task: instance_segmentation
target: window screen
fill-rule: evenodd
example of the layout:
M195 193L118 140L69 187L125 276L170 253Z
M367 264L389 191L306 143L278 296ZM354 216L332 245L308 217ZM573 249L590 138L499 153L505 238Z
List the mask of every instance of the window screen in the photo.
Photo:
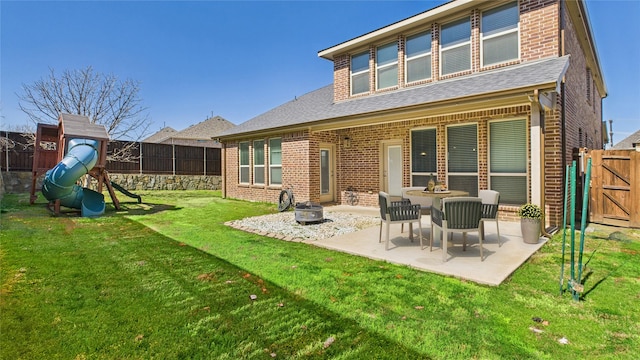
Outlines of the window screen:
M447 24L443 25L441 29L440 39L441 43L441 73L444 75L471 69L471 49L470 45L471 29L469 17Z
M282 147L280 138L269 139L269 181L270 185L282 185Z
M351 83L352 95L370 91L369 90L369 55L368 51L352 56L351 61Z
M412 182L412 186L426 186L432 174L436 177L437 171L436 129L425 129L423 130L415 130L411 131L411 150Z
M519 57L519 35L518 31L519 15L517 2L513 2L484 12L482 15L481 30L482 28L482 51L483 65L490 65L520 58Z
M377 48L376 55L377 77L377 88L380 89L395 86L398 82L398 52L397 43L391 43Z
M489 125L489 171L490 189L500 192L500 202L507 204L524 204L527 200L527 153L526 122L523 118L518 120L500 121L491 122Z
M254 158L254 184L265 184L265 159L264 146L265 140L257 140L253 142Z
M450 189L468 191L470 196L477 196L478 192L478 165L477 142L477 124L457 126L452 126L447 129L447 146L448 154L447 158L448 180L448 185Z
M407 71L406 80L407 82L411 82L431 78L431 32L429 31L408 37L406 41L406 73Z
M239 172L239 183L250 183L250 169L249 142L239 142L239 163L240 167Z

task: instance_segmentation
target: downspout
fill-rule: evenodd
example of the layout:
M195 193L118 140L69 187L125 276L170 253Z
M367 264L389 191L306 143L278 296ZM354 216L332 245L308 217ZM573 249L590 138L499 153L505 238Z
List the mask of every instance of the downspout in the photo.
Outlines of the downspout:
M536 159L532 156L531 166L532 172L532 178L537 174L539 178L539 192L533 193L534 187L532 187L531 201L537 204L537 200L539 200L543 216L540 223L541 233L546 237L551 237L546 231L544 215L545 213L545 190L544 181L545 177L544 170L544 150L544 131L542 130L544 127L544 105L541 104L539 98L540 94L538 89L534 89L533 96L528 97L531 102L530 110L531 108L531 129L532 155L535 154L533 151L534 137L537 137L539 152L539 157ZM534 172L534 165L536 167Z
M220 142L221 146L221 192L222 198L227 198L226 183L227 183L226 176L226 143L224 142Z
M566 154L566 98L565 83L564 78L560 85L561 93L560 99L561 111L561 149L562 179L566 179L566 167L567 163ZM559 17L560 25L559 23L560 35L560 57L565 55L564 31L565 21L564 16L565 0L561 0L559 3ZM566 224L562 224L561 228L565 228ZM562 194L563 200L566 194ZM563 186L562 191L566 188Z
M561 91L561 152L562 174L562 178L565 179L566 163L566 136L565 132L566 128L565 123L565 85L564 80L560 83ZM543 166L540 172L541 196L541 205L543 216L541 223L541 232L543 236L550 238L552 236L546 231L545 206L546 191L545 188L545 168ZM558 21L559 37L559 42L560 46L559 51L559 56L565 56L564 39L564 6L565 0L561 0L559 3L559 17ZM540 154L541 158L544 159L544 131L543 131L540 138L541 139ZM536 101L538 101L537 94L536 92ZM562 223L562 227L566 226Z

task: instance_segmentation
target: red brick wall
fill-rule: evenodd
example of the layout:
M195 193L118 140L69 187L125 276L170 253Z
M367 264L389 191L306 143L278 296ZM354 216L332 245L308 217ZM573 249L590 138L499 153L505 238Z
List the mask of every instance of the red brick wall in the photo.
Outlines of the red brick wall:
M569 68L565 76L566 81L565 88L565 117L566 157L570 162L573 148L584 147L591 149L602 149L601 98L592 78L587 77L587 65L584 52L579 45L574 28L569 15L565 14L564 18L566 23L564 35L565 41L565 52L571 55Z
M522 61L536 60L559 55L559 40L560 36L559 27L559 9L558 0L537 0L533 1L520 1L520 27L521 57Z
M285 187L293 186L297 201L319 201L319 148L322 143L334 144L336 148L336 202L345 203L343 196L348 186L358 189L359 205L377 206L377 192L381 190L380 167L381 142L387 140L400 140L403 145L404 166L403 181L405 186L410 186L410 130L416 127L433 126L437 129L438 178L446 179L446 125L473 122L478 124L479 186L481 190L488 187L487 131L488 121L492 119L525 117L530 127L530 110L528 106L518 106L488 111L481 111L331 131L313 133L303 132L282 135L283 167L283 183ZM582 133L582 144L590 148L602 148L600 95L592 79L588 97L585 55L580 47L568 15L564 13L565 25L564 39L565 52L571 54L564 95L557 97L557 109L544 114L545 125L543 159L545 188L544 193L548 224L560 224L562 215L564 171L562 140L566 140L565 159L570 162L572 149L581 143L578 134ZM480 11L476 9L470 11L472 26L472 72L560 55L560 8L557 0L524 1L520 3L520 25L521 59L507 64L481 68L479 30ZM243 199L276 202L281 188L275 187L238 185L237 142L226 145L227 196ZM334 94L336 102L350 98L349 79L350 53L335 57L334 66ZM440 23L432 23L432 79L417 84L439 80L439 59L438 42ZM417 83L404 84L404 34L399 38L399 87L413 86ZM375 93L375 46L381 44L369 45L370 58L370 89ZM517 207L504 207L502 214L506 218L514 218ZM347 148L342 145L344 137L350 137L351 146ZM564 124L562 118L563 106L565 115ZM538 179L530 179L530 183Z
M404 80L404 42L407 36L403 34L398 36L399 61L398 66L398 88L414 86L427 82L467 75L473 73L511 65L526 61L541 59L560 55L559 6L558 0L521 0L520 5L520 60L485 67L481 67L480 52L481 43L480 34L481 9L473 9L468 11L472 28L471 50L472 62L471 70L439 77L439 33L440 25L451 20L446 17L431 24L432 38L432 78L428 81L406 84ZM334 59L334 101L342 101L350 98L350 58L351 54L343 54ZM353 97L365 96L371 93L390 91L387 88L376 92L375 83L375 50L377 46L383 44L371 44L369 48L370 56L370 93L366 94L359 94ZM484 7L491 6L483 3Z

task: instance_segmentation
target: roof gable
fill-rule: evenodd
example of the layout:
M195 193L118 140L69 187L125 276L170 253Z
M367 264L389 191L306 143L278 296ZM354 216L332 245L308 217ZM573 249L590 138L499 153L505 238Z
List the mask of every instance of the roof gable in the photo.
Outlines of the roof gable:
M158 143L170 137L178 131L170 127L165 127L148 137L143 140L143 142L152 143Z

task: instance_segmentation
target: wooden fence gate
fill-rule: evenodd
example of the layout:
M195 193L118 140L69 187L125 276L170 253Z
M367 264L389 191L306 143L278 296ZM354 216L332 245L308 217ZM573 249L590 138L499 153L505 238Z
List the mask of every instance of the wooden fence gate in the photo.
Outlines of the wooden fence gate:
M586 155L592 159L589 213L589 221L596 223L625 227L640 228L640 152L625 150L592 150Z

